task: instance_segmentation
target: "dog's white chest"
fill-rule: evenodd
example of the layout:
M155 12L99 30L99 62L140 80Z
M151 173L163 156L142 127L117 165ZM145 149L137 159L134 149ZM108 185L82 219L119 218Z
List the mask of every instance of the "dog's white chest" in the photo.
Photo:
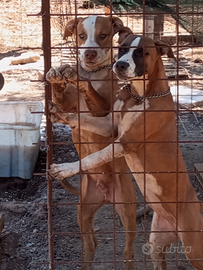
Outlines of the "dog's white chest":
M127 132L128 132L132 125L136 125L136 122L139 117L143 114L145 113L143 112L149 108L149 101L147 100L146 99L145 104L143 103L139 105L135 105L131 107L124 110L123 109L124 102L122 100L118 100L115 102L114 109L116 111L120 111L120 113L117 113L116 115L116 119L118 127L118 132L119 136L121 136ZM123 110L124 117L121 117L121 112Z
M90 80L92 80L91 83L92 87L97 91L98 89L102 87L102 85L106 85L104 84L107 83L102 80L108 76L108 71L107 69L105 70L99 71L99 76L96 72L95 75L93 72L90 76ZM101 81L99 80L97 79L101 79ZM108 91L107 88L106 91Z

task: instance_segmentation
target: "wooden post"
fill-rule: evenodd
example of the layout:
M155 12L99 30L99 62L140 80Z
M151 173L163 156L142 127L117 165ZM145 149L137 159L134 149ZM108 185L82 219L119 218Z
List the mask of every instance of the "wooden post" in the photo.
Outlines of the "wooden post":
M154 19L154 38L155 40L159 39L160 41L162 34L163 36L164 26L164 14L158 14L160 15L156 15Z
M152 15L147 16L144 18L146 18L145 23L145 36L149 37L153 39L154 39L154 17L156 16Z
M155 39L160 39L164 29L164 15L162 14L158 14L160 15L152 15L146 16L145 25L145 35L151 38L157 40Z

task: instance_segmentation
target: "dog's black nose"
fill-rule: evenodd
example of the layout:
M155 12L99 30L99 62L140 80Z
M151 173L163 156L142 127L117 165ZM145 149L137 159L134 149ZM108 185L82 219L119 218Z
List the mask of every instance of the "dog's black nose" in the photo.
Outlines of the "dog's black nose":
M85 58L89 60L93 60L97 55L97 51L95 50L86 50L85 53Z
M116 69L120 71L127 69L129 67L129 63L124 61L118 61L116 64Z

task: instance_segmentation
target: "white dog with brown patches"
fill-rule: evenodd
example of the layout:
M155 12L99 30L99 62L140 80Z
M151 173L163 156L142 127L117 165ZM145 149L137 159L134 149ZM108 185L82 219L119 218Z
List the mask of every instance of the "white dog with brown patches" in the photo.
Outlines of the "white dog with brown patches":
M118 129L113 131L119 135L114 143L97 152L83 158L80 162L57 164L51 166L50 174L54 177L61 180L79 172L79 163L83 172L124 156L128 165L136 180L140 189L154 211L150 239L153 250L151 255L155 270L167 270L166 259L167 248L180 238L185 248L190 247L190 251L185 254L195 269L203 270L203 218L200 213L201 205L189 180L185 165L178 142L176 127L174 105L166 77L161 55L169 53L169 48L160 42L156 43L150 38L139 36L129 35L123 42L119 52L119 59L113 66L114 71L120 79L130 81L130 85L119 92L114 107L114 126ZM112 131L112 122L111 115L101 118L80 115L81 128L92 130L103 136L109 136L109 132ZM54 105L50 103L50 113L65 123L76 124L75 115L63 113ZM139 82L144 75L144 81Z
M121 37L126 35L126 29L129 34L131 30L124 27L122 21L116 17L91 16L87 18L79 18L68 22L65 31L64 38L73 35L77 35L78 57L78 68L79 76L86 80L82 83L84 92L81 95L74 84L68 84L67 81L76 74L68 64L55 69L51 68L46 77L51 84L52 88L53 100L64 112L76 112L85 111L87 117L96 116L105 116L109 113L116 98L116 92L119 90L118 81L112 71L112 55L111 51L113 35L119 32ZM129 170L124 156L114 162L115 168L120 173L113 177L114 168L111 162L102 165L94 169L90 169L84 176L82 181L80 190L70 185L66 178L61 181L62 186L69 191L80 196L80 202L78 205L78 221L84 240L85 254L81 270L90 270L97 244L98 244L94 231L94 216L97 211L103 204L116 202L115 209L118 213L121 219L126 235L126 243L124 251L125 265L125 270L134 270L134 259L133 243L135 238L136 224L136 195L131 176L122 173ZM78 122L75 126L71 125L73 129L72 132L73 141L81 159L89 155L102 149L112 142L112 137L108 138L97 134L92 130L77 128ZM115 79L112 84L112 77ZM61 122L57 118L56 122ZM98 173L105 172L105 174Z

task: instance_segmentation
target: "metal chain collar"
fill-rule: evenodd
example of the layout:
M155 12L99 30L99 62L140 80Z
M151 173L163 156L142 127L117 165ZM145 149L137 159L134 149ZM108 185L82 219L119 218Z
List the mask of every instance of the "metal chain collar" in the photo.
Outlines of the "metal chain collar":
M146 96L134 95L131 91L129 83L127 86L126 84L123 88L123 89L127 89L126 90L130 96L134 98L135 99L139 100L150 99L162 97L167 96L169 93L170 95L170 86L166 92L161 93L153 95Z
M112 67L111 63L110 65L105 65L101 67L100 67L97 69L89 71L85 69L81 66L81 63L80 65L81 69L87 72L88 73L94 73L99 71L103 69L109 67L110 68Z

